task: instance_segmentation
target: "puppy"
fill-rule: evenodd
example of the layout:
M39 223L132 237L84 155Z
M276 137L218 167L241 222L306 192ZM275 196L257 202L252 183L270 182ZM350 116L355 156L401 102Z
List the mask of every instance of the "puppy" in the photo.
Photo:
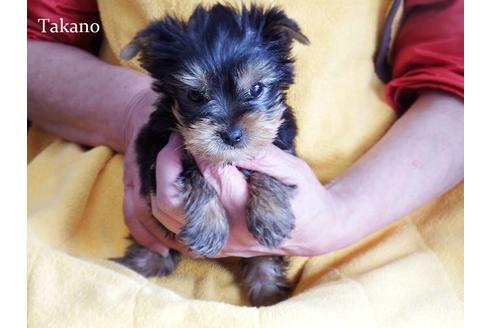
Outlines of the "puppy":
M154 79L153 89L160 95L149 121L142 129L136 141L137 158L141 181L140 194L147 196L156 191L155 166L157 154L167 143L171 132L177 131L182 135L186 149L183 161L184 169L177 183L184 198L184 212L187 223L177 236L170 234L188 246L193 251L204 256L213 256L219 253L227 241L229 230L226 213L215 191L199 172L194 158L203 158L216 164L225 165L252 158L265 146L272 143L290 154L295 154L294 143L296 124L291 108L286 104L286 91L293 82L293 59L290 53L293 40L308 44L298 25L277 7L266 9L254 5L240 9L218 4L208 9L202 6L197 7L187 22L171 16L153 22L137 34L121 53L121 57L128 60L139 54L140 63ZM251 192L246 211L248 229L260 244L273 248L278 247L294 228L294 218L289 202L296 188L261 173L241 170L248 180ZM287 260L278 255L241 259L242 284L252 304L258 306L275 304L288 296L291 286L285 275ZM170 274L175 268L180 254L172 250L166 255L157 254L134 243L127 250L125 257L116 260L145 276L160 276Z

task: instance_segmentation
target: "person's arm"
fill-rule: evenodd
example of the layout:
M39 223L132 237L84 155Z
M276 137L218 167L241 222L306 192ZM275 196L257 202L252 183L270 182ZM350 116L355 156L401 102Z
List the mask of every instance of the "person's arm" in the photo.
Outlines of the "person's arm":
M147 75L128 69L107 64L85 51L75 47L51 42L39 41L28 41L28 77L27 81L28 105L28 118L37 125L68 140L91 146L106 145L117 151L124 152L135 127L140 124L129 124L130 120L141 121L140 125L145 122L151 109L151 105L155 98L150 88L152 81Z
M320 246L314 254L297 254L301 255L312 255L325 253L351 244L387 225L420 207L447 191L463 179L464 151L463 123L464 119L463 102L457 97L441 92L430 92L421 96L411 107L392 127L383 138L343 174L326 186L328 202L332 201L334 218L322 213L316 220L316 228L325 232L310 231L308 235L322 234L327 237L325 243L319 240ZM256 169L273 176L279 175L276 171L283 166L279 165L288 158L277 152L276 165L268 166L268 161L262 160L255 161L244 166L251 169ZM308 201L305 205L299 204L299 213L308 212L311 205ZM304 174L295 180L299 183L311 176L305 169ZM292 171L286 170L279 177L285 179ZM342 234L340 239L333 235L332 229Z
M344 219L348 233L344 245L348 245L422 206L450 189L463 179L464 171L464 120L463 101L455 96L440 92L430 92L420 96L407 112L395 123L385 136L347 171L327 186L328 192L333 193L342 200Z
M313 253L295 255L312 255L325 253L351 244L387 225L434 199L450 189L463 179L464 159L463 125L464 115L462 100L452 95L440 92L430 92L420 96L407 112L396 122L383 138L344 173L326 186L327 202L332 202L333 213L321 213L316 219L315 228L307 234L312 236L323 235L327 237L326 242L318 241L320 245ZM288 156L276 151L275 159L260 159L242 166L286 180L291 174L291 170L276 171L284 167L280 164L288 160ZM299 167L304 174L290 182L302 183L311 176L305 168ZM308 201L304 204L298 204L300 217L314 206ZM315 195L305 195L306 199L316 199ZM337 231L341 236L334 236L331 230ZM304 230L305 222L296 228Z
M96 34L88 33L44 33L38 19L47 18L55 21L62 16L67 23L100 23L97 1L93 0L82 1L72 0L30 0L28 6L27 28L28 46L28 118L35 124L51 132L68 140L91 146L106 145L117 151L125 152L125 162L124 177L125 195L124 206L125 218L132 233L139 243L158 252L166 252L167 248L159 242L159 238L164 235L161 228L150 215L146 199L138 193L139 179L133 142L142 125L147 121L157 95L151 89L152 80L146 75L135 71L110 65L91 55L97 53L100 43L102 31Z
M133 143L138 132L153 110L153 104L157 96L151 89L152 79L146 75L133 70L108 64L79 48L52 42L40 41L28 41L28 118L36 125L67 140L90 146L106 145L119 152L125 152L125 162L124 177L125 195L124 206L125 218L132 234L139 243L158 252L166 252L167 248L159 240L166 237L162 229L151 216L146 199L139 194L139 179ZM165 243L173 245L171 241Z

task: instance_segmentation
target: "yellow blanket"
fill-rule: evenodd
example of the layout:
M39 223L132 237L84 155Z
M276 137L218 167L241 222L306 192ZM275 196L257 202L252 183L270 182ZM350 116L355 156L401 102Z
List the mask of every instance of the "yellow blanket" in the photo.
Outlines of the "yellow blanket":
M397 223L349 248L320 257L292 259L289 277L298 284L291 299L274 306L260 309L248 307L235 279L237 259L215 261L182 259L175 274L168 277L147 279L105 259L122 255L127 242L124 238L128 233L123 220L122 156L103 146L89 149L59 139L33 126L28 133L28 323L31 327L354 327L462 327L463 273L463 184ZM289 95L289 101L296 110L301 129L298 141L301 155L309 162L323 181L333 177L350 164L388 128L395 117L380 98L383 87L373 75L371 63L381 19L388 1L364 0L342 1L286 1L279 1L292 16L298 20L313 43L310 48L295 48L298 59L298 82ZM100 1L99 5L106 35L102 58L118 63L113 56L149 18L163 15L164 3L172 3L171 9L188 14L196 1ZM323 45L323 39L329 39L328 46ZM328 14L320 14L323 8Z

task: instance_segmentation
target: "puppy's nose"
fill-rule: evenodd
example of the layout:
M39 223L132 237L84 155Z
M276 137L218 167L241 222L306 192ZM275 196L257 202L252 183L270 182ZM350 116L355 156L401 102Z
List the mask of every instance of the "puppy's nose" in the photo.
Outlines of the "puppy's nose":
M241 141L243 137L243 130L239 128L232 128L222 132L220 135L222 139L227 145L234 146L240 142L242 142Z

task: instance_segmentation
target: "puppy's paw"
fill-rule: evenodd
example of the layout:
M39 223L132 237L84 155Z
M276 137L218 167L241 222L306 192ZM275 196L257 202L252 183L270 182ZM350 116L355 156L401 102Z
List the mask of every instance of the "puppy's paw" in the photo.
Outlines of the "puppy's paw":
M265 257L259 257L244 259L240 259L242 279L241 284L249 299L252 305L257 306L265 306L272 305L287 299L291 292L292 286L285 275L285 270L287 266L287 262L284 257L276 256L269 256Z
M278 247L285 238L289 236L295 225L295 219L291 209L290 200L296 187L287 185L269 176L255 172L250 175L251 196L246 208L247 222L248 229L260 244L272 248Z
M133 270L146 277L153 277L155 276L159 277L168 275L174 271L179 260L179 254L177 251L170 249L167 255L162 255L154 252L134 243L127 248L125 255L121 258L113 258L111 260L123 265Z
M185 186L185 199L184 210L187 223L178 235L178 238L194 252L205 257L210 257L219 254L225 245L229 235L229 227L225 211L215 191L198 172L194 172L192 178Z
M192 219L186 224L178 235L178 238L194 252L202 256L211 257L220 253L227 241L229 233L228 226L224 221L227 223L226 217L221 212L213 211L207 208L198 211L197 215L203 219L199 220Z
M268 207L264 208L252 207L247 211L248 215L247 224L248 229L260 244L270 248L277 248L293 229L294 227L294 219L292 213L284 213L280 216L278 212L272 212L272 208Z

